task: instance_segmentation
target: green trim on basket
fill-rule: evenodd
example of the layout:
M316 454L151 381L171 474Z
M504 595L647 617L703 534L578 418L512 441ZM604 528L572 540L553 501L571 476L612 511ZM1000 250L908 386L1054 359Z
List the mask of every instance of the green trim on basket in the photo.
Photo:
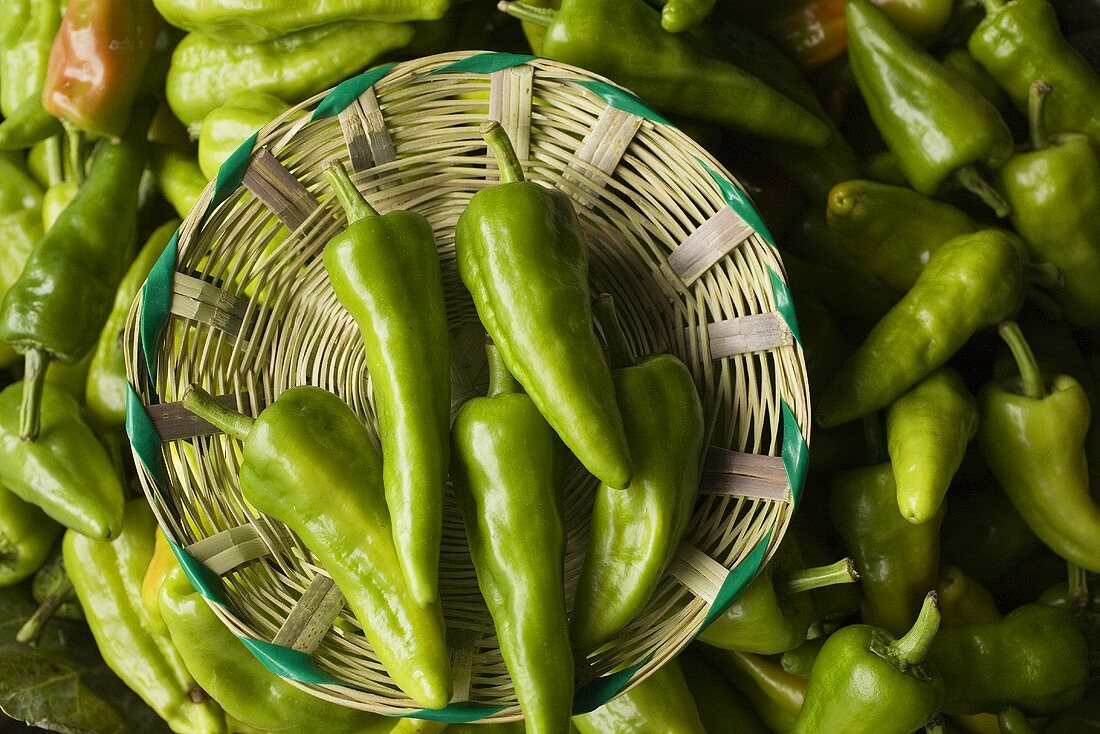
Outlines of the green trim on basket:
M522 65L538 58L532 55L497 52L490 51L467 57L430 71L429 74L459 73L473 73L488 74Z
M397 64L389 63L368 70L337 85L316 107L310 118L311 122L338 114L387 74Z
M621 88L610 83L596 80L569 80L593 92L607 104L612 107L656 123L668 126L673 125L651 107L643 100L635 95Z
M782 447L781 452L792 497L792 503L797 506L803 489L808 469L809 457L809 451L808 446L791 409L786 400L781 400L782 424Z
M140 325L141 349L150 382L155 381L156 371L156 359L149 346L159 343L168 320L178 248L179 232L178 228L151 270L141 290L142 298L140 317Z
M504 710L504 707L492 706L466 701L451 703L441 709L425 709L407 714L396 715L397 718L410 718L430 720L450 724L458 724L476 722Z
M723 198L730 207L756 231L768 244L775 246L775 241L763 220L749 198L744 192L725 177L714 170L701 159L695 158L699 164L717 184Z
M649 661L643 661L614 673L594 679L581 687L575 692L573 708L573 715L589 713L603 705L620 693L628 681Z
M727 575L699 630L699 634L725 611L746 586L751 582L761 567L766 550L772 538L772 531L770 528L766 535L759 541L754 549L736 566Z
M265 641L240 635L236 635L262 665L269 671L276 675L306 684L325 685L345 685L342 681L321 670L312 658L304 652Z
M257 140L260 131L258 130L241 143L238 147L223 163L217 173L213 195L207 207L200 220L200 226L214 209L228 198L241 184L248 167L254 146Z
M188 551L166 536L166 540L192 586L202 597L235 613L235 607L224 593L220 578L205 565L193 557Z
M153 479L157 502L163 506L171 506L164 496L168 481L164 473L159 451L161 439L151 421L139 396L131 385L127 382L126 409L126 432L139 461Z
M796 343L801 343L800 331L791 293L789 288L782 278L769 266L766 266L773 290L773 296L777 310L792 333Z

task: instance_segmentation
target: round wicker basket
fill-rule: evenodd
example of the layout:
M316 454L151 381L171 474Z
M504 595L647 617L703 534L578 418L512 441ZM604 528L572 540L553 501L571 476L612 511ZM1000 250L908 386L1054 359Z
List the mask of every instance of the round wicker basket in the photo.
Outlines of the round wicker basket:
M271 670L325 699L378 713L453 721L514 720L521 715L467 551L464 528L450 495L446 498L440 584L454 673L455 698L445 710L421 711L386 676L339 592L290 531L246 505L237 482L241 446L185 411L178 402L186 385L196 383L253 416L285 389L308 382L344 398L374 431L370 384L358 329L332 293L320 256L325 243L346 224L321 171L334 156L343 159L360 188L380 211L409 207L429 218L437 236L453 342L453 410L485 389L483 330L454 265L453 227L474 191L496 182L496 171L477 129L486 118L498 120L510 134L528 177L572 195L590 247L592 293L611 292L635 355L671 351L690 366L702 398L710 438L705 473L691 525L668 572L643 612L605 648L578 660L576 712L589 711L642 679L678 652L747 584L781 541L805 475L810 406L797 326L778 253L762 221L732 177L707 152L622 88L582 70L531 56L461 51L373 69L301 104L258 132L226 162L161 258L133 308L125 337L131 387L127 426L144 490L191 580L223 620ZM575 463L566 485L567 599L571 601L585 552L595 481Z

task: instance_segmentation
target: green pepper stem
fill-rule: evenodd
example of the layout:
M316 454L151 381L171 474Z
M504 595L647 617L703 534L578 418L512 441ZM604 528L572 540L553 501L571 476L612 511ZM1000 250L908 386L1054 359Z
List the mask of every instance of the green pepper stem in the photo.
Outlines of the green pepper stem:
M324 174L330 183L346 215L349 225L359 220L378 215L378 211L369 204L355 185L341 161L337 158L325 167Z
M1071 562L1067 563L1068 577L1068 581L1066 597L1067 603L1071 606L1079 608L1085 608L1089 606L1090 598L1088 584L1088 574L1085 569Z
M997 217L1003 218L1011 214L1011 207L999 192L981 176L977 169L972 166L965 166L956 170L956 178L962 186L976 195L993 210Z
M1041 263L1035 263L1027 262L1023 267L1025 276L1030 284L1050 289L1050 288L1063 287L1065 282L1064 273L1056 266L1052 263L1047 262Z
M1035 734L1036 730L1021 710L1014 706L1008 706L998 713L998 724L1002 734Z
M41 349L31 349L25 353L22 399L20 410L20 424L21 440L34 442L38 436L40 428L40 407L48 368L51 360L47 352Z
M35 646L46 625L54 616L57 610L73 593L73 586L67 574L61 573L52 589L28 620L21 626L16 635L16 642Z
M482 123L480 127L480 132L496 162L500 173L500 183L506 183L520 182L525 180L523 171L513 146L507 133L497 121L489 120Z
M830 565L778 573L773 578L773 585L777 595L786 595L803 592L832 585L857 582L860 577L854 565L854 560L849 556Z
M900 664L902 670L918 665L925 660L940 625L941 617L936 592L930 591L925 598L918 617L912 628L902 637L894 641L889 647L889 657Z
M247 439L254 424L255 419L225 407L212 395L196 385L192 384L188 387L183 396L182 401L185 408L227 434L242 441Z
M524 22L544 27L551 26L557 14L554 9L536 7L520 1L510 2L503 0L497 6L499 10Z
M73 181L79 186L83 183L85 178L84 157L84 133L67 121L63 121L63 127L65 131L68 145L68 157Z
M985 9L987 15L991 15L1000 11L1004 6L1003 0L981 0L981 3Z
M1045 385L1034 354L1023 335L1018 325L1012 321L1003 321L999 327L999 332L1002 338L1010 348L1020 373L1024 396L1034 399L1043 399L1046 395Z
M945 726L945 720L942 714L939 714L924 727L925 734L942 734L946 731Z
M504 394L518 393L520 389L520 385L509 370L498 348L490 339L486 341L486 353L489 370L489 376L488 397L493 397Z
M1050 141L1045 126L1043 116L1046 99L1052 88L1046 81L1036 81L1030 85L1028 95L1028 115L1030 140L1033 150L1039 151L1049 147Z
M60 135L54 135L46 140L44 146L48 185L52 186L64 180L64 168Z
M594 315L601 328L609 352L609 363L612 370L633 366L634 361L631 355L631 351L617 316L613 298L610 294L604 293L596 297L593 302L592 309Z

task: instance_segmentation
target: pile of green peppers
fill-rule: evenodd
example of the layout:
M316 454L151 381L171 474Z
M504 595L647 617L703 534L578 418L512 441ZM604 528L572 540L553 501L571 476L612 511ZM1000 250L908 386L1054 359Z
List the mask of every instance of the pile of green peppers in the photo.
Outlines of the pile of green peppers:
M1100 53L1100 11L1083 0L512 0L331 0L294 5L276 0L0 0L0 587L26 588L40 604L15 637L32 646L57 618L87 625L106 666L175 732L287 731L603 734L1100 732ZM289 389L255 418L228 410L196 384L183 403L240 444L242 494L256 510L287 525L332 577L392 681L424 710L445 707L454 695L438 580L444 492L454 491L475 572L525 720L507 725L456 725L367 714L313 697L272 674L231 634L186 579L136 486L124 431L126 383L120 333L142 282L207 183L241 142L303 100L378 62L466 48L535 54L586 68L628 87L699 140L745 183L780 246L799 317L815 420L804 503L772 561L691 644L647 679L590 713L574 710L578 663L628 630L664 577L696 504L707 432L697 387L685 364L668 354L636 354L620 327L612 298L590 290L586 241L571 199L529 181L499 125L481 129L501 179L473 196L454 233L458 272L487 334L488 391L451 412L449 327L434 232L414 211L377 212L340 165L327 169L327 207L347 224L323 253L332 289L359 328L371 381L380 447L344 401L313 386ZM565 593L563 476L571 456L599 481L576 593Z

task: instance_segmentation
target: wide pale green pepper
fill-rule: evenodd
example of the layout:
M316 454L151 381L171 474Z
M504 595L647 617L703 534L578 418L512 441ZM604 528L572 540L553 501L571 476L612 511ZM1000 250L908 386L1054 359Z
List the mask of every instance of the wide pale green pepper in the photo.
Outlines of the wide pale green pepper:
M61 132L61 125L43 109L41 95L52 44L60 23L64 4L53 0L3 0L0 4L0 17L4 18L0 26L0 112L5 119L0 119L0 149L15 149L27 147L37 141Z
M619 632L645 607L669 564L689 523L699 486L705 430L702 406L691 373L679 359L669 354L650 356L635 365L608 294L598 297L594 309L610 351L615 393L634 461L634 473L630 488L622 490L602 482L596 493L589 533L589 543L575 598L572 622L573 639L581 650L595 649Z
M0 301L19 277L34 245L43 236L42 217L43 189L25 169L16 162L5 158L0 158L0 240L4 245L0 252ZM18 353L10 346L0 340L0 369L18 362Z
M107 539L117 536L121 529L124 509L124 491L116 469L91 429L84 423L80 406L74 398L51 384L44 385L41 397L41 429L38 442L24 441L20 436L19 413L23 384L17 381L0 392L0 483L27 501L39 506L51 517L67 527L92 538Z
M168 636L153 632L140 596L142 581L153 553L156 522L144 497L127 502L122 533L114 541L93 540L71 531L66 533L63 543L64 564L83 609L99 650L108 666L179 734L222 734L227 730L224 712L201 691Z
M401 571L382 488L382 459L357 415L338 396L314 386L301 386L285 391L255 419L225 408L209 394L193 386L182 396L185 407L243 443L240 483L243 496L256 509L288 525L332 577L351 607L376 655L398 687L422 707L442 708L451 698L450 662L440 603L423 606L417 604Z
M62 528L47 516L37 507L24 501L0 484L0 588L16 584L37 571L45 561Z
M232 0L153 0L157 10L173 26L202 34L210 38L229 43L246 44L272 40L302 30L332 23L348 23L358 21L375 21L383 23L436 20L442 17L450 7L452 0L317 0L307 3L296 3L283 0L260 0L243 4Z
M237 44L218 41L197 33L190 34L181 41L173 53L166 83L167 100L176 116L186 124L198 123L211 111L237 93L250 90L270 94L289 103L295 103L336 84L367 66L383 54L408 44L413 38L413 25L405 24L350 21L334 23L296 32L274 40L251 44Z
M642 682L590 713L573 717L573 722L582 734L661 734L672 732L679 734L707 734L678 662L673 659L654 672Z
M262 92L244 91L231 96L223 104L209 112L202 121L198 146L198 162L204 176L208 179L215 178L220 167L239 146L255 132L287 110L289 106L277 97Z

